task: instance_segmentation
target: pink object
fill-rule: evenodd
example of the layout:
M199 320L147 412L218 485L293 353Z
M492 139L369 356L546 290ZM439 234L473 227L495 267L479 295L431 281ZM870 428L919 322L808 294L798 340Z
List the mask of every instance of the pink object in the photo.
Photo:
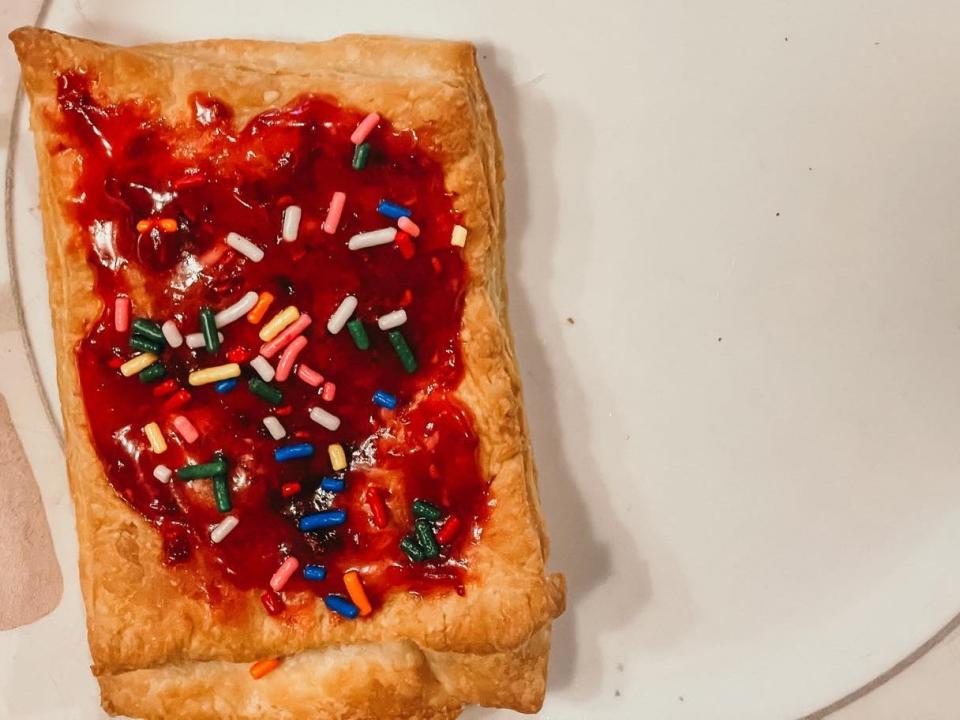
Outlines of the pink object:
M324 378L322 374L314 370L305 364L301 363L298 367L297 372L297 376L306 383L314 387L319 387L324 382Z
M173 423L174 427L187 443L194 443L200 435L189 419L182 415L174 418Z
M203 266L208 267L217 263L229 249L227 245L222 243L218 243L205 253L198 258L200 262Z
M331 401L334 399L336 392L336 384L328 381L324 384L321 395L322 400L327 401Z
M115 329L119 332L126 332L129 328L130 324L131 304L129 297L122 295L116 296L114 312L115 320Z
M275 379L280 382L287 380L289 376L296 358L307 344L307 339L301 335L295 338L284 350L280 357L276 370Z
M367 115L358 125L350 137L351 142L358 145L364 142L370 133L377 125L381 119L378 113L374 112Z
M282 563L270 579L269 584L272 590L279 593L299 567L299 561L293 557L288 557Z
M402 230L414 238L419 237L420 233L420 228L409 218L404 216L399 218L397 222L399 229Z
M333 193L328 210L327 216L322 226L323 231L329 234L334 234L338 227L345 204L346 194L338 191Z
M298 336L311 324L312 320L308 315L304 313L298 319L272 340L262 345L260 350L260 354L269 359L291 342L294 338Z

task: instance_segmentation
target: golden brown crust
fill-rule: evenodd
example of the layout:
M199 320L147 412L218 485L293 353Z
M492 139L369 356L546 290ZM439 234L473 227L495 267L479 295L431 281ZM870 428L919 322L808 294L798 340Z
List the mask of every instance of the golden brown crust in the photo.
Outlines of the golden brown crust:
M322 43L299 45L228 40L122 49L35 29L21 29L11 35L22 64L41 174L41 201L70 482L76 507L81 577L95 671L103 677L105 690L133 671L165 665L205 673L219 661L228 666L265 657L358 643L371 647L412 647L426 659L433 653L502 656L525 646L563 610L563 578L545 575L546 547L520 397L519 379L506 323L503 272L502 169L493 119L469 44L353 35ZM93 448L80 393L74 349L101 308L92 291L92 269L86 264L87 229L74 227L60 204L76 183L78 160L75 150L61 145L51 118L56 116L56 72L79 67L96 74L95 92L112 101L152 98L163 115L175 120L185 115L187 95L200 88L230 103L241 123L268 107L280 105L305 92L335 95L344 105L383 112L395 126L428 130L429 151L444 164L447 183L471 233L465 251L470 278L461 331L465 377L457 393L474 413L483 474L491 479L491 509L481 542L469 549L470 578L466 596L442 595L421 599L409 594L394 594L368 621L342 622L305 597L293 620L265 617L255 592L230 605L230 617L189 593L190 574L161 566L158 534L113 493ZM149 298L134 298L135 302L149 311ZM490 702L519 706L507 697ZM462 701L485 702L459 694Z
M289 720L437 720L456 717L465 703L507 707L526 712L537 712L543 699L549 641L549 627L544 627L518 648L501 654L471 655L423 650L410 641L352 645L305 651L284 660L278 669L258 682L251 679L247 664L218 661L186 663L98 677L105 708L112 713L161 720L222 720L232 718L267 718Z

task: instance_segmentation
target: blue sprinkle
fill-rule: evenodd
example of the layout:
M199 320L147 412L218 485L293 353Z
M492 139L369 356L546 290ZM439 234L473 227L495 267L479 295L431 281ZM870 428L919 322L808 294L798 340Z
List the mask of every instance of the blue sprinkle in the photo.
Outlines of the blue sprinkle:
M377 211L384 216L394 219L398 219L401 217L408 217L411 215L411 211L404 207L386 200L381 200L377 207Z
M351 602L341 595L335 595L331 594L326 596L324 599L325 604L328 609L348 619L355 619L359 614L359 609Z
M309 443L299 443L274 449L275 460L278 462L283 462L295 459L311 457L314 453L314 446Z
M233 390L236 386L238 382L236 378L226 379L215 384L214 388L217 393L225 394Z
M330 477L325 477L321 479L320 488L326 491L336 493L342 492L345 488L345 479Z
M299 521L298 525L300 532L305 532L342 525L346 522L346 511L339 509L325 511L303 516Z
M327 572L324 566L312 564L306 564L303 569L303 577L307 580L318 582L322 581L326 578Z
M382 407L392 410L397 406L398 401L396 396L383 390L376 390L373 395L373 402Z

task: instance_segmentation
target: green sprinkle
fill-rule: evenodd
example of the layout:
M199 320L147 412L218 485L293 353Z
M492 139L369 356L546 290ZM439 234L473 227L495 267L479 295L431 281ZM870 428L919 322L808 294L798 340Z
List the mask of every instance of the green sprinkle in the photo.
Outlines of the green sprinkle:
M279 405L283 400L283 394L279 389L257 377L249 379L248 384L249 390L263 399L274 405Z
M432 558L439 555L440 549L439 545L436 540L432 526L429 520L423 518L415 520L415 534L418 542L423 552L425 558Z
M162 362L155 362L139 373L138 377L142 383L150 383L161 379L166 376L166 369Z
M165 344L151 339L142 335L135 334L130 337L129 342L130 348L136 350L144 352L151 352L157 354L161 353L165 348Z
M408 535L401 540L399 545L402 550L412 562L420 562L424 560L425 556L423 550L413 535Z
M424 518L431 521L440 520L444 513L435 505L424 500L416 499L412 505L413 514L419 518Z
M361 170L365 168L369 159L370 149L370 144L365 142L356 146L352 162L352 166L354 170Z
M388 332L389 339L404 368L407 373L412 373L416 371L418 366L411 350L405 338L400 330L392 330Z
M163 333L160 325L150 320L143 318L137 318L132 321L131 327L133 335L140 335L152 340L163 343L164 339Z
M184 466L176 470L176 476L182 480L192 480L208 478L214 478L219 475L226 475L227 469L227 465L224 457L219 457L212 462L201 464Z
M207 307L200 308L199 316L200 324L204 340L205 346L208 352L215 353L219 351L220 347L220 343L214 315L213 311Z
M232 508L229 486L227 475L223 474L218 474L213 477L213 489L217 510L222 513L229 512Z
M355 318L347 323L347 328L357 348L361 350L367 350L370 346L370 341L363 324L359 318Z

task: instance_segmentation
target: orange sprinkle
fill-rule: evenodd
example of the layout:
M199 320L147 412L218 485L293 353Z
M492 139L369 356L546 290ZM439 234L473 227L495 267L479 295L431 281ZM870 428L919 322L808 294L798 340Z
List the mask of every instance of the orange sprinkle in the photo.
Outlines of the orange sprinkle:
M254 679L259 680L276 669L280 665L281 661L279 658L271 658L269 659L262 659L252 664L249 669L250 674Z
M138 233L145 233L149 231L153 225L153 221L149 219L143 219L137 222L136 229Z
M256 304L249 312L246 317L250 323L255 324L260 322L274 300L274 295L265 291L260 294Z
M361 616L368 616L372 611L372 607L363 587L359 574L354 569L345 573L343 577L345 587L351 600L357 607Z
M161 218L158 222L159 227L162 232L169 233L176 232L178 229L178 224L176 219L172 218Z

